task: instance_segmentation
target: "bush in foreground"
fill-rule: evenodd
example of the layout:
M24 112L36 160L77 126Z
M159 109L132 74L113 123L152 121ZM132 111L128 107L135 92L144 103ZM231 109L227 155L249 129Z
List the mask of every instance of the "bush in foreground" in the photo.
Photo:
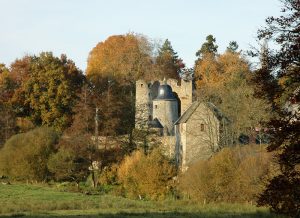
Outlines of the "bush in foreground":
M255 202L259 193L262 191L267 180L271 175L275 173L275 169L271 162L272 154L266 152L266 150L257 145L240 147L228 148L222 150L210 159L205 161L199 161L189 168L187 172L180 176L180 187L181 191L193 199L199 200L203 202Z
M57 133L53 129L46 127L40 127L25 133L15 135L8 140L3 147L0 152L0 174L4 175L16 180L21 180L42 181L46 180L49 175L49 172L47 166L47 162L50 154L54 152L56 144L59 138Z
M157 148L152 151L146 156L143 151L136 151L131 155L126 157L119 167L118 172L118 177L119 181L122 185L126 196L137 198L160 199L164 198L169 194L173 187L172 178L175 176L176 172L174 165L164 156L161 153Z

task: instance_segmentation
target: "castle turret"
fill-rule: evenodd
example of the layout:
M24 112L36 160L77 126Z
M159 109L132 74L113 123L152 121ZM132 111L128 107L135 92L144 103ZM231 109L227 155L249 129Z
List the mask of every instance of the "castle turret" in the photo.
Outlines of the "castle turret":
M157 118L163 127L164 129L164 135L174 135L174 123L178 118L178 102L174 94L173 94L171 86L170 86L165 83L165 84L160 85L158 89L158 93L157 97L153 100L153 118Z

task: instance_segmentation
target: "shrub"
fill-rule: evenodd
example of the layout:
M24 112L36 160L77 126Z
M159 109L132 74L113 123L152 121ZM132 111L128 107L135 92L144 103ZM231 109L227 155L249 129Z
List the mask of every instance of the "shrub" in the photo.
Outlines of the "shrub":
M172 179L176 173L174 165L164 156L161 153L158 149L155 149L146 155L141 151L136 151L129 156L127 156L121 164L118 170L118 177L119 181L124 189L126 195L130 197L139 198L157 199L161 199L165 197L169 193L173 186Z
M266 181L270 175L275 172L271 163L272 154L267 153L265 149L260 150L260 147L256 145L249 145L243 147L225 148L208 160L198 162L189 168L188 171L180 176L180 188L182 192L195 199L205 202L248 202L255 201L258 194L262 191Z
M13 179L20 180L29 180L42 181L47 179L49 172L47 167L47 163L49 155L55 150L55 145L58 140L58 135L55 131L50 128L46 127L40 127L26 133L18 134L11 137L5 144L0 153L0 170L1 174L8 176Z

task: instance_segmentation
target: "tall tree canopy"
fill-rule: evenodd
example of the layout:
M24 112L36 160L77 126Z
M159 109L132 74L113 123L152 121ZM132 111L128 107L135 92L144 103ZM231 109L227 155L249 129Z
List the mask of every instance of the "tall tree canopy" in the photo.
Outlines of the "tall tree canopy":
M154 50L154 44L146 37L142 35L129 33L125 35L115 35L111 36L103 42L98 43L92 50L89 55L88 60L87 70L86 70L88 77L100 76L104 77L117 78L118 81L125 80L125 82L132 82L138 79L144 79L148 80L162 78L179 78L179 70L184 67L182 60L178 58L177 54L172 47L171 42L167 39L159 48L156 56Z
M170 40L166 39L162 46L158 49L158 55L156 58L156 62L158 69L158 70L162 71L159 75L169 78L173 78L178 79L180 71L184 66L181 59L179 59L177 54L174 50L172 46Z
M13 72L20 78L20 87L15 91L13 99L14 101L14 105L20 116L27 116L37 125L41 125L54 126L57 130L62 130L71 124L72 116L72 108L75 102L77 93L79 91L84 79L82 72L78 69L72 61L67 59L66 55L62 55L61 58L56 57L55 58L51 52L44 52L37 56L32 56L29 61L29 69L27 64L16 67ZM22 76L22 72L26 71L27 69L29 74L26 80L16 73L19 72ZM17 66L16 62L13 66Z
M213 37L213 35L208 35L206 38L206 42L202 44L201 48L196 52L196 56L198 57L198 60L202 58L204 55L209 54L215 55L217 52L218 46L214 43L216 42L216 38Z
M151 56L152 49L151 45L147 39L143 36L129 33L125 35L117 35L111 36L106 40L97 44L92 50L89 55L88 60L87 69L86 71L88 76L100 75L105 77L124 78L128 80L134 80L145 77L151 68L152 61Z
M296 217L300 217L300 190L299 186L300 182L300 116L299 108L300 90L300 9L300 0L283 0L282 16L278 17L269 17L266 21L267 26L263 29L259 30L258 35L258 39L264 39L271 40L280 46L279 50L271 52L268 56L270 63L270 67L272 71L277 77L280 88L275 90L265 90L268 92L275 92L276 99L275 100L276 109L279 116L270 121L269 125L273 138L268 148L271 151L278 151L277 161L280 165L280 173L270 181L265 190L260 197L258 204L271 207L274 211Z
M230 121L228 127L228 136L227 134L224 144L229 145L239 143L239 138L242 134L249 135L255 127L259 126L263 121L267 121L270 115L269 113L271 109L269 104L265 100L254 98L254 88L250 83L252 76L248 62L238 52L226 51L225 53L218 56L206 55L199 61L195 64L195 73L198 98L205 101L209 101L215 104L224 114Z

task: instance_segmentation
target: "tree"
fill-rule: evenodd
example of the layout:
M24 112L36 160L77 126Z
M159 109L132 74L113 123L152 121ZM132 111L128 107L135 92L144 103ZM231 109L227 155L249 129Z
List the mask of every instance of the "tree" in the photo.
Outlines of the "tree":
M162 76L157 75L157 79L158 78L164 79L162 77L178 79L180 71L184 66L181 59L179 59L177 54L172 47L171 42L167 39L166 39L162 46L158 49L158 55L156 58L156 65L161 72L162 73L158 73Z
M230 52L234 52L232 53L237 52L238 47L239 47L236 41L231 41L230 40L229 45L226 50Z
M49 170L54 176L57 181L70 181L75 182L79 188L79 182L84 181L90 173L89 168L92 164L93 160L95 160L93 157L96 155L95 146L91 139L91 135L84 135L83 134L79 135L63 136L59 143L59 147L57 152L52 154L49 159L47 163Z
M280 46L279 50L272 52L268 57L270 61L270 65L272 72L277 76L280 89L276 90L275 108L279 116L275 117L270 121L269 126L272 135L271 142L268 148L270 151L278 151L277 160L280 165L280 174L276 176L270 181L265 190L261 195L257 205L264 206L270 206L275 212L295 217L300 217L300 191L299 187L300 181L300 172L299 168L300 164L300 117L299 108L294 110L290 108L290 105L299 105L300 93L299 89L300 85L300 43L299 45L300 37L300 0L283 0L282 15L279 17L269 17L266 21L267 27L258 31L258 38L272 40ZM286 105L284 111L282 105Z
M199 60L205 56L206 54L210 54L214 55L218 52L217 51L218 46L216 44L215 46L216 39L212 36L214 35L208 35L206 38L206 42L202 44L201 48L196 53L197 58L198 56L198 60Z
M271 104L272 104L273 108L276 107L275 102L276 97L276 93L280 87L279 87L277 78L272 74L272 70L270 64L271 64L269 59L270 53L270 52L267 45L267 41L266 40L262 46L260 56L261 67L258 69L254 71L252 81L254 85L255 91L255 95L256 97L265 99Z
M16 129L16 117L11 103L11 99L13 95L16 85L16 84L12 77L8 68L6 68L4 64L0 64L0 147L4 144L7 139L15 133Z
M100 75L104 77L118 78L120 82L123 78L126 82L131 82L136 80L139 78L144 78L149 76L150 70L152 63L152 57L151 59L152 51L151 45L148 41L145 36L130 33L125 35L117 35L111 36L106 40L97 44L92 50L89 55L88 59L87 70L87 75L90 77L94 75Z
M267 121L269 119L271 107L266 100L254 98L254 90L253 86L249 84L251 80L252 76L250 71L248 62L238 53L226 51L225 53L216 57L207 54L202 60L198 61L195 67L195 75L198 79L196 82L198 99L211 102L215 104L229 120L229 124L228 129L230 137L225 140L228 144L227 145L238 143L238 139L241 134L250 134L256 126L260 126L263 121Z
M30 76L26 81L22 82L20 91L15 93L14 98L18 100L15 105L18 109L21 116L28 116L33 121L35 125L41 125L54 126L56 129L61 131L70 125L72 118L72 108L75 102L77 92L79 91L84 79L82 72L78 69L72 61L67 59L65 55L62 55L61 58L54 57L51 52L45 52L37 56L32 56L30 63Z

